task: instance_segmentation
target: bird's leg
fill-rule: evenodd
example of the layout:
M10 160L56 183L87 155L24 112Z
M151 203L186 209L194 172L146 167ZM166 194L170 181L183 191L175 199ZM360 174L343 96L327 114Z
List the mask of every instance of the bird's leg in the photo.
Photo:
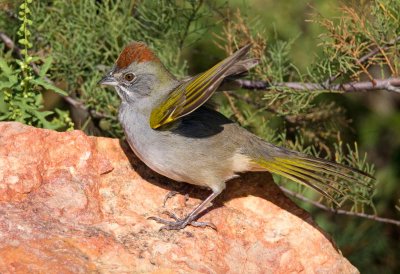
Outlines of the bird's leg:
M164 212L171 218L175 219L175 221L171 221L162 219L157 217L150 217L148 218L160 223L165 225L159 229L161 230L165 229L170 230L178 230L182 229L188 225L199 227L204 227L208 226L216 230L216 226L209 222L197 222L195 221L200 213L205 209L207 205L211 202L220 194L222 190L217 192L215 191L210 195L188 215L185 218L181 219L174 214L169 212Z

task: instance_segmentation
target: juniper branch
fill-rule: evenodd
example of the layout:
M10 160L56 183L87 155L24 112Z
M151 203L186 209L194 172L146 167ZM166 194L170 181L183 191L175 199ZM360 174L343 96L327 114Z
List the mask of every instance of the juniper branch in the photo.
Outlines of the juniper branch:
M381 90L396 92L400 93L400 78L389 78L387 79L373 79L373 81L369 81L351 82L340 84L328 85L317 83L288 82L274 83L271 84L265 81L255 80L250 80L238 79L232 81L237 86L244 89L261 90L282 89L287 88L295 90L304 91L316 91L327 90L331 91L354 92L363 92Z
M323 210L336 214L341 215L354 216L371 220L383 223L394 224L392 225L400 226L400 220L396 220L387 218L379 217L379 216L362 213L354 212L338 209L334 209L326 206L322 204L307 198L300 194L292 191L281 186L280 185L280 189L285 193L293 197L303 201L311 204Z

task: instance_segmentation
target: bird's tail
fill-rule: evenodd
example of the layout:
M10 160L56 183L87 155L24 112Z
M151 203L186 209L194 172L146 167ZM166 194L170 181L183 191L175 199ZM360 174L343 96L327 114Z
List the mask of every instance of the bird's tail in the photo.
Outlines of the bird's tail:
M354 185L364 188L371 189L370 181L374 179L372 176L360 170L334 162L323 159L316 158L308 155L278 147L265 142L263 142L263 154L258 149L257 154L252 155L252 161L259 167L276 174L311 188L315 190L331 201L338 205L337 199L335 197L348 195Z

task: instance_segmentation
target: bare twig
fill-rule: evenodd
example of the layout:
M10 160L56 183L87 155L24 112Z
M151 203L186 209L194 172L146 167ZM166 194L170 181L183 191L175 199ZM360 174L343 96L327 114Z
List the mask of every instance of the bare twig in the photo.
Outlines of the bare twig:
M363 56L358 60L360 63L364 63L368 61L371 58L377 54L381 52L381 50L386 50L390 48L390 47L394 45L398 42L400 42L400 36L397 37L388 43L381 47L377 47L370 51L370 52Z
M363 218L379 222L391 224L398 226L400 226L400 220L396 220L387 218L379 217L379 216L362 213L354 212L338 209L336 209L330 208L320 203L319 203L307 198L300 194L292 191L281 186L280 185L281 190L285 193L293 197L303 201L311 204L319 208L332 213L341 215L354 216Z
M67 103L76 108L78 108L84 110L89 113L92 118L100 119L102 118L115 119L115 117L101 112L98 112L94 110L89 108L81 101L70 96L63 96L63 98Z
M115 117L99 112L96 111L89 108L81 101L77 99L70 96L63 96L62 98L69 104L74 107L81 109L85 111L93 118L100 119L100 118L104 118L115 119ZM13 51L17 56L17 57L21 59L22 57L20 50L15 44L10 37L5 34L5 33L0 31L0 40L4 43L7 48ZM36 75L39 75L40 70L34 62L30 63L32 69ZM54 85L53 81L48 78L49 77L44 76L43 79L50 84Z
M11 49L15 53L17 54L20 59L21 55L19 48L15 47L15 45L11 38L7 36L4 32L0 32L0 38L7 48Z
M231 81L234 83L232 84L236 84L236 88L250 89L255 90L266 90L270 88L271 88L271 84L265 81L257 80L256 80L236 79Z
M245 119L242 114L237 108L235 105L233 100L231 96L228 92L224 91L223 92L224 96L226 97L230 106L230 107L232 110L239 123L242 124L245 122Z
M330 90L331 91L354 92L361 92L381 90L385 90L395 92L400 92L400 78L389 78L387 79L373 79L373 81L353 82L346 83L342 84L338 84L327 86L323 84L317 83L288 82L276 83L270 84L264 81L257 81L237 79L233 81L236 85L244 89L263 90L285 88L302 91Z

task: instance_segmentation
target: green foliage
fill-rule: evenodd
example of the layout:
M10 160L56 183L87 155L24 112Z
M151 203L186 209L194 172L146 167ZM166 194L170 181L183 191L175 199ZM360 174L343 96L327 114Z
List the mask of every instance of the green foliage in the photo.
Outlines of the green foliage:
M277 87L274 88L274 83L279 83L296 80L303 82L307 80L305 78L300 72L293 63L289 56L292 49L292 46L295 42L296 38L289 42L281 41L279 39L268 48L266 56L267 56L266 60L263 60L263 64L268 63L266 74L268 76L272 86L271 91L265 94L263 99L266 101L269 107L273 108L276 113L282 116L291 115L298 115L302 113L307 113L310 109L315 108L314 99L324 91L315 91L311 92L307 90L300 91L289 88ZM319 110L313 109L314 112Z
M390 75L395 76L399 76L399 58L397 46L387 50L381 45L392 44L400 36L400 29L399 25L400 19L400 2L393 0L377 0L368 5L362 6L362 10L358 11L354 8L347 6L341 8L342 15L338 18L332 19L325 18L320 14L316 14L312 22L319 24L327 30L320 35L320 45L323 49L323 53L319 59L326 61L320 66L315 68L313 72L317 76L322 74L326 77L330 77L340 74L344 77L356 80L361 76L372 79L374 76L369 69L371 66L380 67L380 72L377 77L383 77L385 74L384 67L389 70ZM375 48L379 49L379 54L363 62L363 57Z
M30 27L33 23L30 17L31 11L29 7L33 0L25 0L19 7L18 19L22 22L18 31L19 43L23 48L20 50L21 60L15 60L16 66L10 65L3 56L0 59L0 103L0 120L12 120L40 127L53 129L68 128L74 127L72 121L67 112L56 109L55 111L43 111L43 98L40 89L44 89L51 90L62 95L66 95L65 92L45 81L45 76L51 64L52 59L47 57L37 77L33 75L31 64L39 59L31 56L28 51L32 47Z

